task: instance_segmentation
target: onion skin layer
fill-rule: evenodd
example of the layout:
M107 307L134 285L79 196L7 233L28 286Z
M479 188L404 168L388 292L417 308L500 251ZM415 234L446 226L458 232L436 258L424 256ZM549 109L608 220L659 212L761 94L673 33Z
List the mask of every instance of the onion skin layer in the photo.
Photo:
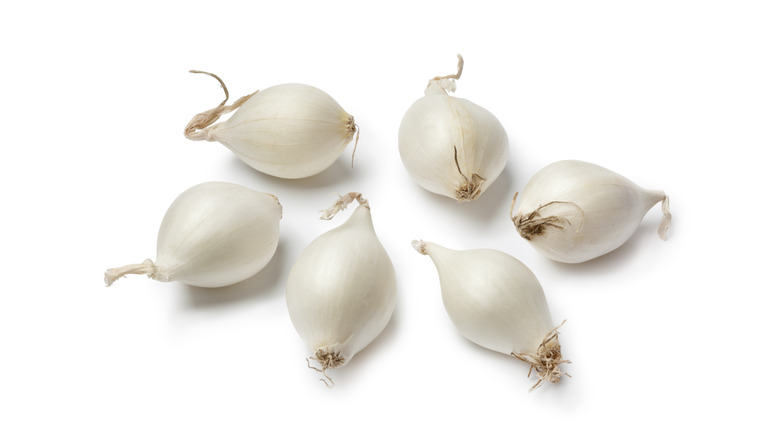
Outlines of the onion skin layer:
M658 230L660 238L665 239L671 218L668 208L668 199L664 192L656 190L646 190L621 175L595 164L573 160L567 160L550 164L535 174L527 184L518 200L516 194L512 206L512 221L518 232L540 253L553 260L565 263L581 263L611 252L625 243L634 233L650 208L661 201L664 215ZM515 214L515 201L518 207Z

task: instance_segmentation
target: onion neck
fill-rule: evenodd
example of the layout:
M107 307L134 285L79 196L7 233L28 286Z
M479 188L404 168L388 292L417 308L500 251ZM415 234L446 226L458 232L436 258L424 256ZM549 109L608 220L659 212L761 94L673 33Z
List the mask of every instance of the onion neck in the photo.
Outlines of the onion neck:
M446 259L451 254L459 252L439 245L434 243L420 240L414 240L412 243L413 248L421 254L429 256L436 267L444 269L448 267L446 263Z
M361 193L354 192L351 192L339 197L332 206L327 209L322 211L323 213L320 219L325 220L330 220L339 212L347 208L353 201L357 201L358 205L366 208L368 210L370 210L367 200L363 198Z
M412 243L413 248L421 254L426 255L428 255L427 248L427 242L420 240L413 240Z
M151 278L163 281L168 281L167 276L161 274L160 270L151 259L146 259L145 261L139 264L132 264L106 270L104 277L105 282L107 287L112 285L116 280L130 274L147 275Z
M445 94L454 92L456 87L455 81L461 77L464 63L462 56L459 53L457 56L459 61L457 68L457 73L444 76L437 76L430 80L425 91L425 95Z
M447 95L450 93L455 91L456 87L455 82L449 79L444 79L440 80L433 80L429 81L425 91L425 96L438 95Z
M185 137L194 141L214 141L211 131L219 125L212 125L224 114L231 112L239 108L249 99L257 93L257 91L238 99L231 105L225 105L229 98L229 93L223 81L217 76L211 73L194 70L189 72L209 75L217 80L225 93L225 99L215 108L196 114L186 126L184 132Z
M666 240L668 229L669 229L672 217L669 206L669 199L665 192L658 190L645 190L646 206L646 211L650 209L660 201L663 215L657 231L659 236L662 240Z

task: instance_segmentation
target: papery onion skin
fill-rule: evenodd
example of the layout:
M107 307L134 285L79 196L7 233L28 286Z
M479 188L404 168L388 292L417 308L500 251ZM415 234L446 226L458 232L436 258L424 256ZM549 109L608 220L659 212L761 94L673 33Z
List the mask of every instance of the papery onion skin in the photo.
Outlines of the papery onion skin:
M513 200L512 219L516 229L540 253L553 260L565 263L581 263L611 252L625 243L634 233L649 209L661 201L664 215L658 230L659 236L664 240L671 220L667 197L663 191L644 189L623 176L601 166L577 160L564 160L549 165L539 171L530 179L517 202L516 214Z
M229 120L214 126L210 137L224 144L243 161L260 172L281 178L294 179L308 177L322 172L335 162L355 135L356 127L353 116L347 114L336 101L318 88L303 84L282 84L260 91L242 105Z
M402 120L399 132L399 150L405 168L417 184L429 191L463 202L477 199L497 178L503 170L508 160L508 136L496 118L485 109L467 100L444 95L422 97L410 107ZM478 192L464 193L461 188L470 183L478 186Z
M305 178L322 172L335 162L356 134L357 126L353 116L349 114L327 93L311 85L293 83L276 85L241 98L228 107L224 105L228 98L227 88L219 77L210 73L193 71L195 73L205 73L217 79L225 91L226 99L216 108L196 115L185 128L185 136L192 140L218 141L225 145L243 161L260 172L280 178L293 179ZM234 114L225 122L213 124L219 117L234 110Z
M570 362L562 358L557 329L561 326L553 326L546 298L538 279L523 263L508 254L493 249L453 250L430 242L413 241L412 245L420 253L431 257L438 271L443 302L448 315L460 334L476 344L494 351L512 356L525 362L537 371L539 380L531 389L537 388L544 382L558 382L564 374L559 365Z
M506 131L496 117L486 109L465 99L451 96L447 93L455 89L454 80L460 77L460 69L458 74L430 80L424 96L413 103L404 115L399 128L399 152L404 166L415 182L427 190L463 202L475 200L495 181L506 166L509 149Z
M477 249L462 251L453 250L430 242L423 242L425 254L430 256L436 266L439 275L442 297L446 311L460 333L472 342L489 349L509 355L536 351L542 339L554 326L542 287L537 278L525 264L505 253L490 249Z
M107 270L105 278L108 286L125 274L146 274L153 279L161 281L178 281L188 285L211 288L227 286L240 282L258 273L272 258L277 248L279 237L279 224L283 210L276 196L260 192L235 184L224 182L208 182L194 186L180 194L173 202L163 218L158 235L156 261L148 260L141 264Z
M288 309L293 325L325 370L346 365L354 355L371 343L384 329L392 316L396 300L396 276L391 260L375 234L368 205L360 205L345 223L319 236L306 247L293 266L289 274L286 291Z

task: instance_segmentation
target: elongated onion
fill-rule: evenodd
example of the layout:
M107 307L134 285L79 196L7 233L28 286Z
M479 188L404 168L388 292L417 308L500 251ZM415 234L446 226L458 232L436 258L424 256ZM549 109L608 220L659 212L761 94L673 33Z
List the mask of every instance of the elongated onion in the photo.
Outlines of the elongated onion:
M493 249L452 250L430 242L413 241L412 245L420 253L431 257L438 271L444 307L459 332L469 340L483 347L515 357L527 363L538 372L539 379L532 389L547 381L558 382L564 374L559 367L569 361L562 359L557 329L553 324L543 290L535 275L522 262L507 254Z
M196 115L185 128L185 136L192 140L219 141L231 150L243 161L258 171L281 178L294 179L308 177L321 172L332 165L344 150L357 131L354 117L344 111L333 98L318 88L303 84L282 84L242 97L231 105L225 106L229 96L225 83L214 74L198 71L191 72L207 74L217 79L225 92L225 99L215 108ZM234 114L225 122L214 124L221 116L235 110Z
M338 200L321 218L328 220L354 200L360 204L348 220L343 224L321 235L308 245L292 267L287 283L286 296L289 313L294 327L310 348L321 367L316 369L324 373L328 370L346 365L354 355L371 343L385 328L394 310L396 298L396 283L395 272L391 261L374 230L368 203L359 193L349 193Z
M595 164L573 160L567 160L550 164L535 174L528 183L518 201L515 193L510 214L514 225L520 235L542 254L554 260L567 263L579 263L601 256L619 247L631 237L649 209L658 203L662 202L663 218L658 229L658 235L665 240L671 219L668 198L663 191L643 189L623 176ZM515 202L519 207L515 214Z

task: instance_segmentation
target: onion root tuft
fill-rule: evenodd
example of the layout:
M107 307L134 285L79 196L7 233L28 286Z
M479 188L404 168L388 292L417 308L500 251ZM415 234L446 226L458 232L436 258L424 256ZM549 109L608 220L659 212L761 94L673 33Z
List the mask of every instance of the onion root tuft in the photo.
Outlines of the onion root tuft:
M563 375L571 377L568 373L564 373L560 370L559 365L567 363L572 363L568 360L562 359L561 348L558 339L558 330L566 321L565 319L561 324L549 331L544 338L537 350L536 354L526 353L517 354L513 352L511 355L520 360L529 364L530 366L528 377L530 377L532 371L536 370L539 379L536 384L532 386L529 392L537 388L545 382L559 383Z

